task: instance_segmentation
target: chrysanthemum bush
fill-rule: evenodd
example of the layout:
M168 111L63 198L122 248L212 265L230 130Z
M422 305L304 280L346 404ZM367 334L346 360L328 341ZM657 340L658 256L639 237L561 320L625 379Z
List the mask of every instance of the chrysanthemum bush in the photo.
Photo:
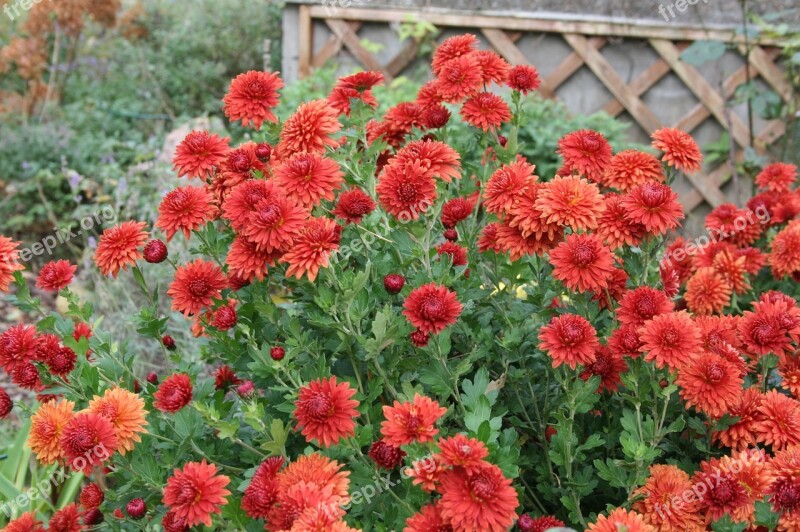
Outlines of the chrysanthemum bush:
M563 165L556 175L537 176L535 163L518 156L522 111L540 83L534 67L510 65L466 35L445 40L432 58L434 77L416 97L379 115L372 88L384 82L381 73L363 72L339 79L328 98L304 103L289 117L274 115L283 84L277 73L249 72L235 78L223 100L226 116L252 128L251 139L239 144L205 131L192 131L176 149L173 169L186 183L163 196L155 224L129 220L103 232L93 259L108 281L131 275L149 302L133 319L153 350L163 353L163 370L142 375L125 340L104 335L102 318L68 289L75 269L66 262L49 263L37 275L40 289L60 292L70 304L67 313L46 315L23 281L14 241L1 239L0 285L25 311L43 313L38 324L13 326L0 336L0 365L17 384L38 393L27 442L40 464L60 464L87 475L80 498L49 517L16 510L10 530L70 530L96 525L114 529L213 527L228 530L315 531L540 531L562 526L606 532L800 529L800 310L795 299L800 271L800 203L795 166L769 165L754 179L759 191L745 206L720 205L706 219L708 234L694 241L673 237L685 214L670 184L678 174L700 172L703 157L691 136L672 128L655 131L650 151L615 151L600 131L580 130L558 142ZM190 320L197 342L175 342L169 332L180 320ZM167 261L175 270L168 287L157 284L151 266ZM189 239L192 258L176 260L175 241ZM2 392L0 415L22 415ZM459 120L471 126L469 135L452 134ZM166 297L175 313L158 313Z

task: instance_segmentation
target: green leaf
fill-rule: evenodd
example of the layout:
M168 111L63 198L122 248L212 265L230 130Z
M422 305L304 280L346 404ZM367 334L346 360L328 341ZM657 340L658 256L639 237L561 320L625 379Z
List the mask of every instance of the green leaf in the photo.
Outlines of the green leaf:
M720 41L696 41L683 51L680 56L681 60L691 65L699 67L708 62L718 60L725 54L727 47L725 43Z

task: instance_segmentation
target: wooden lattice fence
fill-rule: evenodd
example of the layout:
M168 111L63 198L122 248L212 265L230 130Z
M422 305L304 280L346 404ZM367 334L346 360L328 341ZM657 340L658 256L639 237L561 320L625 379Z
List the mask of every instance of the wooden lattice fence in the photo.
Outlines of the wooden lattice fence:
M774 42L762 41L751 47L749 64L745 64L745 44L732 29L705 29L598 21L571 21L529 16L499 16L385 8L342 7L300 4L297 8L296 44L298 73L301 77L345 53L366 69L382 71L388 80L401 75L418 57L417 43L411 40L397 41L390 55L380 58L364 46L359 32L367 26L383 25L415 20L429 22L444 30L453 29L475 33L511 64L531 63L539 66L535 51L526 53L517 44L528 35L559 36L568 47L563 58L544 73L541 93L548 98L559 98L559 90L579 71L588 69L601 85L607 99L593 110L604 110L613 116L625 115L645 133L669 125L693 133L709 121L716 124L715 136L728 131L741 159L746 146L764 154L784 134L784 124L778 120L757 122L752 140L746 113L727 104L737 88L751 78L774 91L785 101L792 97L792 91L777 62L779 52ZM690 178L681 191L681 199L688 212L702 206L704 210L731 200L724 191L731 174L731 165L724 163ZM735 63L724 76L712 81L697 68L681 60L681 51L697 40L717 40L738 45L739 53L727 63ZM678 115L669 116L652 101L645 102L647 93L668 76L679 81L689 106ZM625 42L648 63L634 74L621 72L604 53L611 43Z

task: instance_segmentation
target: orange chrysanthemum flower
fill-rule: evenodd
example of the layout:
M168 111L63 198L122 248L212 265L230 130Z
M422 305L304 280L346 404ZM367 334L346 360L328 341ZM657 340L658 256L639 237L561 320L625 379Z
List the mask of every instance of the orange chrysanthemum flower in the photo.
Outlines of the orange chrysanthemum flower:
M795 399L800 398L800 357L794 356L785 356L780 358L777 369L778 374L781 378L781 387L790 392Z
M429 175L425 167L418 163L410 163L402 165L397 165L389 163L384 169L378 181L376 189L379 201L384 210L399 220L405 222L418 219L420 215L432 207L437 197L436 184L433 177Z
M685 298L688 307L693 313L702 315L722 312L724 308L730 304L732 289L722 276L712 267L704 267L698 269L689 280L686 285Z
M258 202L248 216L241 233L246 238L257 245L258 249L270 252L285 251L291 246L294 240L302 231L307 220L308 212L293 199L283 194L282 189L275 189L280 192Z
M351 398L357 392L346 382L337 383L336 376L329 379L320 379L312 381L306 386L300 389L298 398L296 402L294 416L298 423L298 427L308 442L315 441L324 448L337 444L340 439L354 436L356 424L354 418L359 415L357 409L359 402Z
M122 456L134 448L134 444L141 441L139 434L147 432L145 427L147 423L145 417L147 413L144 407L144 400L138 395L117 386L106 390L103 397L95 396L89 404L88 411L96 413L105 417L111 421L114 428L118 443L118 450Z
M538 335L539 343L539 348L552 358L552 364L555 369L565 363L574 369L579 365L588 365L596 361L596 352L600 346L595 329L586 318L573 314L565 314L551 319L548 325L542 327Z
M588 524L587 532L619 532L623 530L627 532L656 532L656 528L647 523L641 515L635 512L626 510L622 508L617 508L606 516L600 515L595 523Z
M540 191L535 205L542 213L545 220L550 223L556 223L568 226L575 230L597 228L597 220L604 208L603 198L596 184L587 181L577 176L558 177L544 184Z
M736 422L724 429L714 433L714 439L723 445L735 450L742 450L757 444L758 437L757 432L761 415L759 411L763 397L757 387L746 388L735 403L729 405L728 412L732 417L739 418Z
M671 166L690 174L694 173L700 170L703 159L702 153L693 138L688 134L680 130L673 128L662 128L652 134L652 146L657 149L663 152L662 160Z
M221 513L221 507L227 504L227 496L231 494L225 487L231 482L227 476L217 474L219 471L216 465L207 463L205 459L200 462L187 462L182 469L174 469L173 476L168 479L163 494L163 503L179 518L185 521L186 526L193 526L201 524L211 527L213 514Z
M697 500L693 497L688 501L683 500L684 493L691 492L692 484L689 475L675 466L658 464L650 467L648 479L643 486L634 491L633 495L643 497L632 505L633 510L641 514L645 522L664 532L701 532L706 529L704 520L699 512ZM673 504L674 500L681 501L677 504Z
M31 426L28 441L29 446L41 464L46 465L52 464L61 459L65 456L61 443L61 434L63 429L74 415L74 402L62 400L57 402L53 401L43 404L31 417Z
M770 463L773 477L771 483L765 491L769 496L773 512L781 516L779 523L778 530L785 531L797 530L800 525L800 446L794 445L776 453Z
M412 479L412 484L418 486L426 492L432 492L436 489L442 475L447 470L438 454L433 454L421 459L414 461L410 467L405 469L404 474L408 477Z
M605 173L602 183L607 186L625 192L637 186L650 181L664 182L665 178L661 164L656 157L648 153L632 150L624 150L613 156Z
M321 200L334 200L333 192L340 187L343 182L343 174L337 162L314 153L296 153L285 160L275 171L276 182L285 190L288 195L307 208L321 204Z
M329 266L330 255L338 249L341 236L341 227L335 221L328 218L312 218L307 220L302 231L295 239L290 250L283 254L280 260L289 264L286 273L287 277L293 276L299 279L305 274L312 283L316 278L320 268Z
M742 392L743 380L739 368L734 364L723 357L714 353L708 352L691 358L681 365L678 370L677 383L680 388L680 394L687 406L692 406L711 417L720 417L729 411L730 407L738 402Z
M148 239L148 233L144 230L145 222L127 221L105 230L99 240L93 259L103 275L111 275L116 278L120 270L125 270L143 256L141 248Z
M229 150L229 137L221 138L217 135L204 131L191 131L177 146L173 159L173 170L177 172L179 177L184 176L191 178L201 178L213 174L215 168L223 162Z
M728 250L723 250L715 256L712 267L722 276L725 281L731 288L734 293L738 294L742 294L750 290L750 284L746 275L747 272L745 262L746 260L744 256L736 256Z
M650 234L664 234L668 231L677 228L684 217L683 206L679 203L677 194L667 185L652 181L649 181L630 190L622 199L620 204L626 211L626 217L632 222L642 224Z
M444 519L441 514L438 503L430 503L422 507L419 512L410 517L406 521L406 526L402 532L415 532L448 531L453 529Z
M472 96L466 100L461 109L461 115L467 123L484 131L493 131L499 128L505 123L511 120L511 112L508 106L503 99L492 93L482 92Z
M700 352L702 343L700 330L686 311L658 314L646 323L638 330L642 343L641 350L646 353L645 360L655 362L658 369L667 366L673 369L679 369L685 367L686 363Z
M168 242L180 230L188 240L191 232L205 226L206 223L214 218L216 209L213 205L213 198L204 187L181 187L170 191L162 200L158 209L159 215L155 225L165 231Z
M693 478L695 491L698 495L700 509L704 514L708 524L727 515L731 516L734 522L746 521L743 516L747 511L750 502L747 488L739 480L736 470L731 470L729 462L723 462L717 459L701 462L701 469L695 473ZM738 468L738 463L733 466ZM705 489L700 488L702 484Z
M451 60L464 55L470 54L475 51L478 40L475 35L469 34L464 34L451 37L445 40L438 46L433 55L432 60L432 69L435 75L439 75L443 66Z
M217 264L201 259L197 259L192 262L178 267L174 279L167 292L168 296L172 298L172 309L181 312L187 316L199 314L204 308L210 308L215 299L221 299L221 290L228 286L227 279Z
M103 464L118 449L118 442L112 422L103 416L92 412L83 411L76 414L69 419L61 431L60 440L65 459L74 471L81 471L88 476L91 472L93 467Z
M537 238L545 237L549 240L553 240L563 232L563 228L557 224L547 222L543 217L542 213L536 205L539 193L544 184L530 180L520 195L516 196L512 206L508 208L506 221L513 227L518 228L524 237L533 236Z
M482 91L483 83L483 77L478 58L473 54L467 54L455 58L445 63L438 74L437 81L438 92L444 101L450 103L458 103Z
M511 485L511 480L505 477L498 466L486 463L481 467L469 472L461 468L450 469L443 474L438 488L442 496L438 503L442 517L456 530L477 530L488 532L504 532L510 528L516 517L516 509L519 505L517 492Z
M515 161L496 170L483 188L484 207L488 212L498 215L509 213L517 201L538 178L534 173L535 166L530 164L522 157L518 157Z
M455 292L448 289L444 286L430 283L414 289L405 299L403 314L414 327L423 332L436 334L455 323L463 308Z
M251 281L254 279L263 280L267 274L268 266L274 266L283 253L279 251L268 252L259 250L257 245L241 235L237 235L234 239L228 252L226 263L228 265L229 273L247 281Z
M462 434L457 434L456 436L440 439L438 443L440 450L440 457L443 463L452 467L459 467L463 468L469 472L475 471L484 465L484 459L488 457L489 452L485 445L481 441L465 436Z
M400 447L414 442L425 443L432 440L438 431L434 424L447 412L447 408L441 407L436 401L416 393L412 401L403 403L394 400L393 406L383 405L384 420L381 425L381 433L385 442L395 447Z
M338 112L330 106L326 100L320 99L301 104L293 115L288 118L284 124L277 149L282 158L287 158L299 152L325 153L326 147L334 147L338 144L331 136L340 130L342 126L338 119Z
M520 227L510 225L510 221L507 219L500 223L487 225L482 236L482 242L487 236L486 230L491 231L490 227L494 227L494 236L495 240L493 249L497 252L508 252L511 261L516 261L527 255L537 255L541 256L553 249L555 245L561 241L564 232L562 227L558 227L554 232L548 231L541 234L532 233L525 237Z
M277 73L250 71L239 75L232 80L227 93L223 99L225 115L232 121L242 120L242 125L247 126L251 123L259 130L263 122L277 122L277 117L272 113L272 109L278 105L278 90L283 88L284 84Z
M421 169L425 175L438 178L448 183L461 177L460 154L449 145L439 141L428 139L410 142L399 150L395 156L391 159L390 164L394 166L402 167L409 165L414 169Z
M9 522L3 530L3 532L44 532L47 530L42 526L42 522L38 520L33 512L25 512L20 517Z
M767 190L777 192L789 192L797 180L798 172L797 165L778 162L766 166L757 176L755 181L760 190Z
M12 282L14 272L24 270L24 266L19 263L19 253L18 248L20 244L7 237L0 236L0 291L4 292L8 292L10 283Z
M613 249L617 249L625 245L633 247L639 245L642 241L647 232L645 227L639 223L633 222L625 216L626 212L625 208L621 205L622 196L618 194L606 194L604 198L605 202L605 208L598 219L598 225L597 230L604 240Z
M251 215L257 211L257 206L264 200L268 200L280 195L285 195L283 191L278 187L274 180L249 179L233 187L229 194L224 200L222 207L222 216L231 222L231 225L236 232L242 232L248 224Z
M595 234L570 234L550 252L550 262L553 266L553 276L563 282L565 286L571 290L582 292L588 291L597 292L606 288L614 270L614 260L612 252L603 243L601 237Z
M759 443L770 445L776 450L780 450L792 445L800 444L800 402L782 394L775 390L772 390L763 395L758 411L760 416L756 424L756 430Z
M606 169L610 166L612 157L612 148L606 139L602 134L592 130L579 130L566 135L559 140L557 152L564 160L564 166L570 173L574 172L593 181L602 183Z
M776 279L780 279L784 277L793 275L800 272L800 222L792 222L775 236L771 243L771 249L768 259L773 274Z

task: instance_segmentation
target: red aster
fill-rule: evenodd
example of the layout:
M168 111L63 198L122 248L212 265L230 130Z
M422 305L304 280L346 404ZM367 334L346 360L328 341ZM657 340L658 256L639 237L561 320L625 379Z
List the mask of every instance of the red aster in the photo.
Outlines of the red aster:
M10 373L17 366L30 361L37 357L37 349L39 346L39 340L36 334L36 329L32 326L20 324L19 325L10 327L0 335L0 365L5 371Z
M177 172L179 176L186 176L190 178L204 178L209 175L224 161L229 149L229 137L221 138L217 135L204 131L191 131L181 142L177 147L173 159L173 170Z
M471 215L474 210L477 198L475 195L470 197L457 197L447 201L443 205L441 215L442 224L447 228L453 228L460 222L467 219Z
M426 212L434 203L437 197L436 184L433 177L429 175L426 168L418 163L409 163L402 165L397 165L390 163L384 169L378 181L376 189L379 201L384 210L399 220L405 222L419 218L420 214Z
M385 442L396 447L400 447L414 442L425 443L432 440L438 431L434 424L447 412L446 408L442 407L435 401L429 398L415 394L413 401L402 403L395 401L392 406L383 405L384 420L381 425L381 433Z
M81 513L77 504L71 503L53 514L48 524L48 532L80 532L87 529L81 523Z
M719 417L728 412L732 405L736 405L742 393L743 381L739 368L723 357L714 353L707 352L694 357L688 360L679 368L676 382L680 388L680 394L687 406L694 406L697 410L715 418Z
M158 389L153 395L155 400L153 406L159 410L166 413L175 413L179 411L189 404L192 400L193 389L190 377L186 374L180 373L171 375L160 384Z
M388 444L382 440L378 440L372 444L369 450L368 455L375 463L379 467L386 470L393 470L398 468L402 463L406 453L399 448Z
M608 284L614 270L614 260L612 252L604 245L601 238L594 234L569 234L564 241L556 246L550 253L550 262L553 266L553 276L557 279L562 281L568 289L580 292L591 291L597 292L604 289Z
M731 288L722 276L712 267L704 267L697 270L687 283L684 297L688 307L693 313L702 315L706 314L719 313L729 305L732 292Z
M796 165L778 162L766 166L757 176L755 181L760 190L766 190L778 192L789 192L797 180L798 170Z
M60 260L56 261L50 261L43 266L40 271L37 280L37 286L42 289L48 291L57 292L67 287L71 282L77 266L71 264L66 260Z
M227 278L216 264L199 259L195 261L178 267L174 279L167 292L168 296L172 298L172 309L182 312L186 316L199 314L203 309L212 306L213 300L221 298L221 290L227 287Z
M620 353L606 346L601 345L595 352L595 360L589 364L586 365L584 371L579 375L583 380L587 380L593 376L601 376L601 381L598 388L598 392L605 390L612 392L616 391L621 383L621 375L628 370L628 366Z
M680 130L672 128L662 128L652 134L652 146L657 149L663 152L662 161L675 168L691 174L700 170L703 159L702 153L693 138L688 134Z
M352 188L339 194L336 205L332 212L335 216L346 221L346 223L360 223L363 217L368 215L376 208L377 204L369 195L359 188Z
M287 277L294 276L299 279L304 275L312 282L316 279L320 268L328 268L331 254L338 249L341 236L341 227L334 220L327 218L310 218L306 222L302 231L295 239L290 250L281 257L281 262L286 262L289 266L286 272Z
M145 222L128 221L114 226L104 231L99 240L93 259L103 275L111 275L116 278L120 270L125 270L143 256L140 249L148 239L148 233L144 230Z
M470 97L463 105L461 109L461 115L467 123L484 131L493 131L501 127L503 123L511 121L511 113L509 108L503 99L493 93L481 92Z
M456 293L441 285L430 283L414 289L405 299L403 314L414 327L421 331L436 334L455 323L463 308L457 297Z
M686 311L659 314L645 323L638 331L642 342L641 350L646 353L645 360L655 362L658 369L668 365L671 369L679 369L684 367L687 362L702 351L702 343L700 330Z
M665 178L661 164L657 158L653 155L635 150L626 150L618 153L612 157L603 179L603 184L624 192L649 181L664 182Z
M507 83L510 88L525 94L529 92L537 90L541 84L541 80L538 72L535 67L528 65L515 65L510 71L507 78Z
M606 169L610 166L612 155L611 146L603 135L593 130L579 130L566 135L559 140L557 153L563 157L565 167L570 171L596 182L602 182Z
M646 234L646 229L642 224L630 221L625 215L627 211L622 205L622 196L618 194L605 194L605 208L598 219L598 225L597 230L604 240L613 249L617 249L625 245L633 247L638 246L642 241Z
M355 419L358 415L359 401L352 399L356 392L348 382L337 383L336 376L331 378L314 380L300 390L295 406L294 416L298 423L297 427L307 439L308 443L314 441L319 445L326 448L337 444L340 439L352 437L355 433Z
M194 526L201 523L208 527L212 524L211 515L221 513L221 507L227 504L226 497L231 493L224 488L231 482L227 476L217 474L219 471L216 465L207 463L205 459L200 462L189 462L185 464L182 470L176 468L173 472L173 476L168 479L164 489L163 502L174 514L178 518L184 520L187 526Z
M402 167L409 165L413 168L422 170L425 176L436 177L448 183L461 177L460 154L447 144L432 139L425 139L410 142L398 151L394 158L390 161L390 165Z
M595 361L596 353L600 345L594 328L584 317L572 314L563 314L563 315L552 318L548 325L542 327L538 336L539 342L539 348L552 358L553 367L556 368L565 363L574 369L579 365L588 365Z
M447 523L441 515L438 503L434 502L426 505L421 508L419 512L410 517L406 521L406 526L402 532L429 532L433 531L440 532L453 532L453 528Z
M258 249L268 252L285 251L291 246L294 240L302 231L309 213L294 200L280 193L278 193L268 198L260 200L255 206L255 210L250 213L240 234L256 245Z
M241 235L237 235L230 247L226 260L230 274L234 275L238 278L249 282L255 279L260 281L264 279L268 270L268 266L274 266L277 260L281 257L282 253L278 251L268 252L259 250L257 245Z
M91 412L79 412L70 419L61 431L60 440L65 459L74 471L81 471L88 476L91 472L93 467L101 465L108 460L118 447L118 440L112 422L102 415Z
M437 78L437 89L443 100L449 103L458 103L480 92L483 86L483 78L479 62L476 56L472 54L468 54L453 59L442 66Z
M523 157L518 157L515 161L496 170L483 188L484 207L488 212L499 215L507 213L515 206L516 202L525 192L527 187L537 180L538 176L534 174L535 166L530 164Z
M44 532L47 530L42 526L42 522L37 520L35 514L32 512L25 512L18 518L10 521L3 530L6 532Z
M475 50L478 40L473 34L464 34L451 37L445 40L438 46L433 55L432 60L432 69L435 74L440 74L442 67L451 60L458 57L469 54Z
M338 112L330 106L327 101L322 99L303 103L298 108L285 122L281 131L280 140L277 149L283 159L299 152L305 152L324 153L327 147L334 147L338 144L331 136L340 130L342 126L338 119Z
M277 475L283 465L283 457L270 457L263 462L258 468L253 476L249 485L244 492L241 505L243 510L251 517L255 519L266 518L274 505L277 501L279 494L279 488Z
M468 262L467 255L467 249L459 245L452 242L445 242L436 247L437 254L440 256L444 255L448 255L454 267L466 266Z
M481 441L465 436L462 433L455 436L446 438L441 438L438 443L440 450L440 458L443 463L451 467L458 467L463 468L469 472L478 470L485 465L484 459L489 456L489 452L485 445Z
M511 480L506 478L498 467L492 464L484 464L483 466L471 472L458 468L447 471L443 474L438 488L442 496L439 502L440 511L445 520L451 524L455 530L478 530L488 532L506 532L516 519L516 509L519 505L517 492L511 485Z
M604 206L603 198L596 184L587 181L577 176L557 177L544 184L538 195L535 205L542 213L542 217L549 223L555 223L568 226L576 230L597 228L597 219L602 213Z
M170 191L162 200L158 209L159 215L155 225L165 231L168 242L180 230L188 240L191 232L202 227L215 216L215 209L212 203L212 197L204 187L182 187Z
M669 186L656 182L650 181L632 189L621 199L621 205L627 212L627 217L630 221L644 225L649 234L663 234L670 230L674 229L680 225L679 220L684 218L683 206L679 203L677 195Z
M14 272L24 270L24 266L19 263L19 253L18 248L20 244L7 237L0 236L0 291L8 292L10 283L13 279Z
M272 113L272 109L278 105L278 90L284 87L284 83L276 73L250 71L239 75L232 80L227 93L223 99L225 115L232 121L242 120L242 125L247 126L251 123L259 130L263 122L277 122L277 117Z
M283 188L287 194L307 209L320 204L322 200L334 200L333 192L341 186L344 181L342 172L337 162L333 160L314 153L307 153L301 152L293 155L283 161L281 165L276 168L275 175L277 184Z

